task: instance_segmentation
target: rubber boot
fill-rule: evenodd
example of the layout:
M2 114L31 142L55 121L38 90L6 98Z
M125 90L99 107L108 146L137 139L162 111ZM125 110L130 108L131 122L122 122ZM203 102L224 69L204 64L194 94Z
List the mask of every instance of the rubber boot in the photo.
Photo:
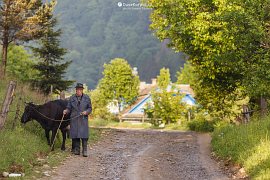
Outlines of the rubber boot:
M75 150L76 140L74 139L72 139L72 146L71 151L74 155L75 152Z
M88 157L87 148L87 143L88 139L87 138L83 138L82 141L82 151L83 157Z
M77 138L75 140L75 145L74 154L76 155L80 155L80 140L81 139Z

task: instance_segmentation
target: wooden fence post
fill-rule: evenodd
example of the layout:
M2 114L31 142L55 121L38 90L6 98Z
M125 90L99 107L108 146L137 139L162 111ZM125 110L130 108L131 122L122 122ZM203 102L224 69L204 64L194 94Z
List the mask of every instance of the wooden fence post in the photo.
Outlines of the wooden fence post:
M0 116L0 131L3 128L6 120L9 109L10 104L12 103L13 97L16 87L16 82L12 81L10 81L6 94L2 107L2 108Z
M242 106L243 110L243 118L244 122L243 123L247 124L249 122L250 118L250 114L249 109L247 105L244 105Z
M143 114L142 121L143 124L145 121L145 114Z

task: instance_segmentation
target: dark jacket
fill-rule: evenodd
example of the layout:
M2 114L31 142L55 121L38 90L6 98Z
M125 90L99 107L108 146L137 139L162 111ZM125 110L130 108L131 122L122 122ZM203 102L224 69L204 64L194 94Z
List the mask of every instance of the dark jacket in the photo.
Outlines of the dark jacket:
M75 138L88 138L89 136L88 117L88 113L89 115L92 111L92 108L91 101L88 95L84 94L83 93L82 97L77 97L76 95L72 95L69 100L67 107L68 113L72 113L70 115L71 120L70 125L70 135L72 139ZM83 115L79 116L83 111L87 111L87 115Z

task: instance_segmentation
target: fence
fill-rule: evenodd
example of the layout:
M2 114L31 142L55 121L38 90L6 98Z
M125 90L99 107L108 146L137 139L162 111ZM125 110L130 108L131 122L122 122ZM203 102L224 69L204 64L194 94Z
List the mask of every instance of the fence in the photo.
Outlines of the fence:
M0 131L3 128L8 114L10 106L13 100L14 94L16 87L16 82L12 81L10 81L6 94L5 98L2 105L2 109L0 115Z

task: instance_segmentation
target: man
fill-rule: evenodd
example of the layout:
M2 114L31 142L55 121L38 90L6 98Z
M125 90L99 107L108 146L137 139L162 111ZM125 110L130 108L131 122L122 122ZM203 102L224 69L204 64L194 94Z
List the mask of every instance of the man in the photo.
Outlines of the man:
M78 82L75 88L76 88L76 94L72 95L69 100L68 104L66 108L63 112L63 114L66 114L71 113L70 131L70 135L72 139L72 150L75 155L80 155L80 143L82 140L82 152L84 157L88 157L87 150L87 143L89 135L88 120L88 115L92 112L92 108L91 101L88 95L87 95L83 93L83 88L84 90L83 84L79 83Z

